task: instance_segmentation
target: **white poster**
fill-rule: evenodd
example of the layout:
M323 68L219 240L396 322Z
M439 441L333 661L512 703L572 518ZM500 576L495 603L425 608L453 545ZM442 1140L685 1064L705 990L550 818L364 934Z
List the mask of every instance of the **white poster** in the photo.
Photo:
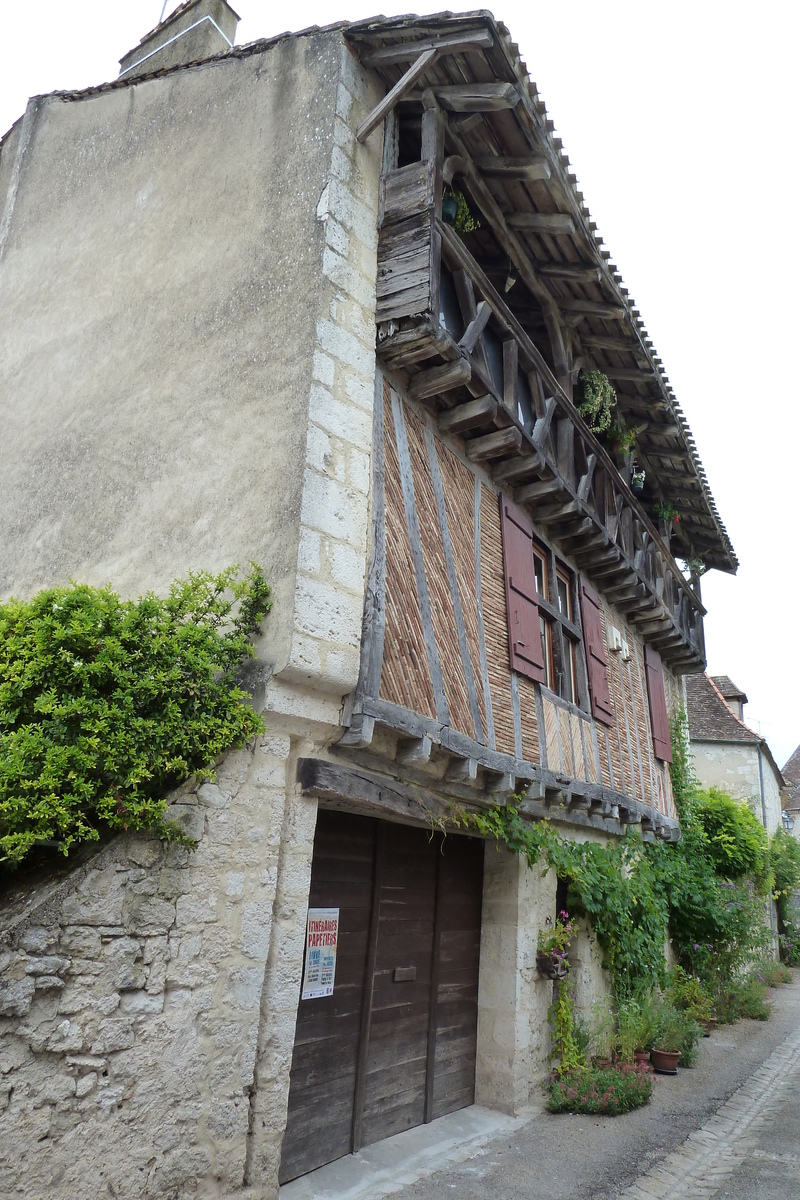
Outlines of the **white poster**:
M305 967L301 999L326 997L333 994L338 934L339 908L309 909L308 914Z

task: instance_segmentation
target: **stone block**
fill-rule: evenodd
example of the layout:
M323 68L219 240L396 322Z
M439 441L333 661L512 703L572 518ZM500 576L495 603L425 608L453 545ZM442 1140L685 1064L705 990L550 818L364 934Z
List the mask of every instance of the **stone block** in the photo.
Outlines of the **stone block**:
M156 1170L153 1180L153 1186L157 1193L164 1195L182 1189L182 1185L191 1183L195 1185L208 1170L210 1165L209 1153L201 1146L191 1146L181 1147L170 1152L165 1158L164 1163Z
M35 991L35 983L33 977L27 976L18 980L0 981L0 1016L16 1017L25 1015L29 1012Z
M51 975L34 976L36 991L57 991L63 989L65 985L63 980L59 976Z
M120 991L129 990L135 990L144 987L147 977L143 966L136 963L124 962L117 967L114 976L114 987Z
M129 895L126 899L124 909L125 928L130 932L150 934L168 932L176 921L176 907L174 903L156 897Z
M201 806L196 805L174 804L168 807L164 815L164 820L178 825L184 835L198 841L203 837L205 830L205 817Z
M349 595L321 581L298 576L295 591L295 620L297 628L306 633L325 641L353 646L358 646L361 632L363 600L361 595Z
M208 808L223 808L227 807L230 801L230 797L223 792L217 784L209 783L204 783L197 792L198 805Z
M139 834L130 836L125 845L125 852L129 860L143 868L149 868L155 865L162 856L163 850L160 840Z
M32 954L42 955L57 944L60 931L39 927L34 927L26 930L20 937L18 941L20 948Z
M29 957L26 963L26 973L36 975L55 975L67 970L71 964L70 959L54 955Z
M95 1040L91 1046L90 1053L94 1055L102 1055L125 1049L133 1045L135 1039L132 1025L129 1020L112 1018L102 1021L99 1026Z
M77 1081L75 1089L75 1094L78 1099L83 1098L96 1088L98 1078L97 1074L93 1072L89 1072L88 1074L84 1075Z
M130 991L122 994L120 998L120 1012L134 1014L159 1013L164 1009L164 994L150 994L146 991Z

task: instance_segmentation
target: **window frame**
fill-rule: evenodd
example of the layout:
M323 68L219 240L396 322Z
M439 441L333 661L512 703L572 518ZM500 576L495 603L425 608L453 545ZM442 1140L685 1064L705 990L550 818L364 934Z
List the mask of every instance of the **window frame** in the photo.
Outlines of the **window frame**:
M544 624L546 631L542 640L547 650L545 657L546 678L542 683L554 696L584 712L589 711L589 700L586 674L582 625L575 619L578 610L577 573L559 558L551 547L544 542L538 532L533 532L533 553L543 561L545 569L545 595L539 592L537 582L540 622ZM568 615L561 612L558 587L559 580L567 586ZM571 674L571 686L567 685Z

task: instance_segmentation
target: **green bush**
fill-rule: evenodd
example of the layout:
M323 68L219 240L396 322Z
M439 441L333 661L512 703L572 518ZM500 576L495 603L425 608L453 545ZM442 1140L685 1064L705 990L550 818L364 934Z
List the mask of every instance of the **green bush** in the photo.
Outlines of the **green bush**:
M769 846L766 831L745 801L739 801L713 787L706 791L699 792L693 806L691 815L694 822L702 831L706 839L706 853L719 876L733 880L749 875L758 880L766 880L769 867Z
M775 988L792 982L793 977L791 972L785 964L770 958L765 958L756 964L752 973L769 988Z
M712 1012L713 1000L707 988L697 976L691 975L680 966L676 966L669 972L666 993L666 997L675 1007L687 1011L692 1018L701 1024L709 1020Z
M250 640L270 606L269 589L258 566L243 576L233 567L216 576L201 571L173 584L166 599L149 593L135 601L123 600L110 589L76 584L44 590L28 601L11 600L0 606L0 862L18 864L36 843L56 843L65 855L73 845L98 839L102 828L113 830L153 828L166 836L176 836L164 825L165 793L195 773L209 774L217 755L263 731L263 724L236 683L236 671L242 659L253 652Z
M619 1068L607 1068L587 1067L563 1074L552 1075L546 1086L548 1093L547 1110L552 1113L564 1112L616 1116L647 1103L652 1095L653 1079L646 1069L625 1065Z
M703 1029L687 1010L679 1008L665 999L657 1010L653 1043L654 1048L674 1053L680 1052L680 1065L689 1067L694 1065L697 1046L703 1033Z
M770 1006L766 1002L768 987L755 976L751 975L729 980L721 987L715 1001L716 1013L720 1023L734 1023L741 1018L746 1018L765 1021L769 1019L771 1011Z

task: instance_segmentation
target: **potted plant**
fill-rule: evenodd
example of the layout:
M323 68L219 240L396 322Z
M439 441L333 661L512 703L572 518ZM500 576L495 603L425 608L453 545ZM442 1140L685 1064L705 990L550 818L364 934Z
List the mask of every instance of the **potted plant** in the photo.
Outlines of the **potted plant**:
M566 977L569 967L566 950L574 935L575 930L568 913L562 909L554 922L548 917L544 931L540 929L538 933L536 962L539 971L545 978L562 979Z
M470 233L480 228L480 221L472 215L464 193L452 187L448 187L443 194L442 205L442 219L444 223L450 225L457 233Z
M653 513L659 519L664 540L669 544L670 538L676 526L680 522L680 517L675 506L670 501L657 501L653 506Z
M621 474L626 483L630 484L632 476L634 460L634 452L636 444L636 430L625 426L623 420L617 420L612 425L609 431L609 441L611 445L622 458L623 464Z
M677 1008L666 1000L659 1008L656 1019L655 1031L651 1053L651 1061L656 1071L667 1074L676 1074L678 1065L692 1066L697 1044L701 1035L701 1028L688 1012Z
M630 997L619 1004L617 1014L617 1025L616 1046L618 1059L624 1063L646 1062L656 1027L655 1010L648 998Z
M601 370L580 371L578 378L576 406L578 412L592 431L598 433L604 432L611 427L611 409L617 404L617 395L607 376Z
M634 470L631 477L630 484L631 491L636 495L641 495L644 489L645 476L645 472L642 468L641 470Z

